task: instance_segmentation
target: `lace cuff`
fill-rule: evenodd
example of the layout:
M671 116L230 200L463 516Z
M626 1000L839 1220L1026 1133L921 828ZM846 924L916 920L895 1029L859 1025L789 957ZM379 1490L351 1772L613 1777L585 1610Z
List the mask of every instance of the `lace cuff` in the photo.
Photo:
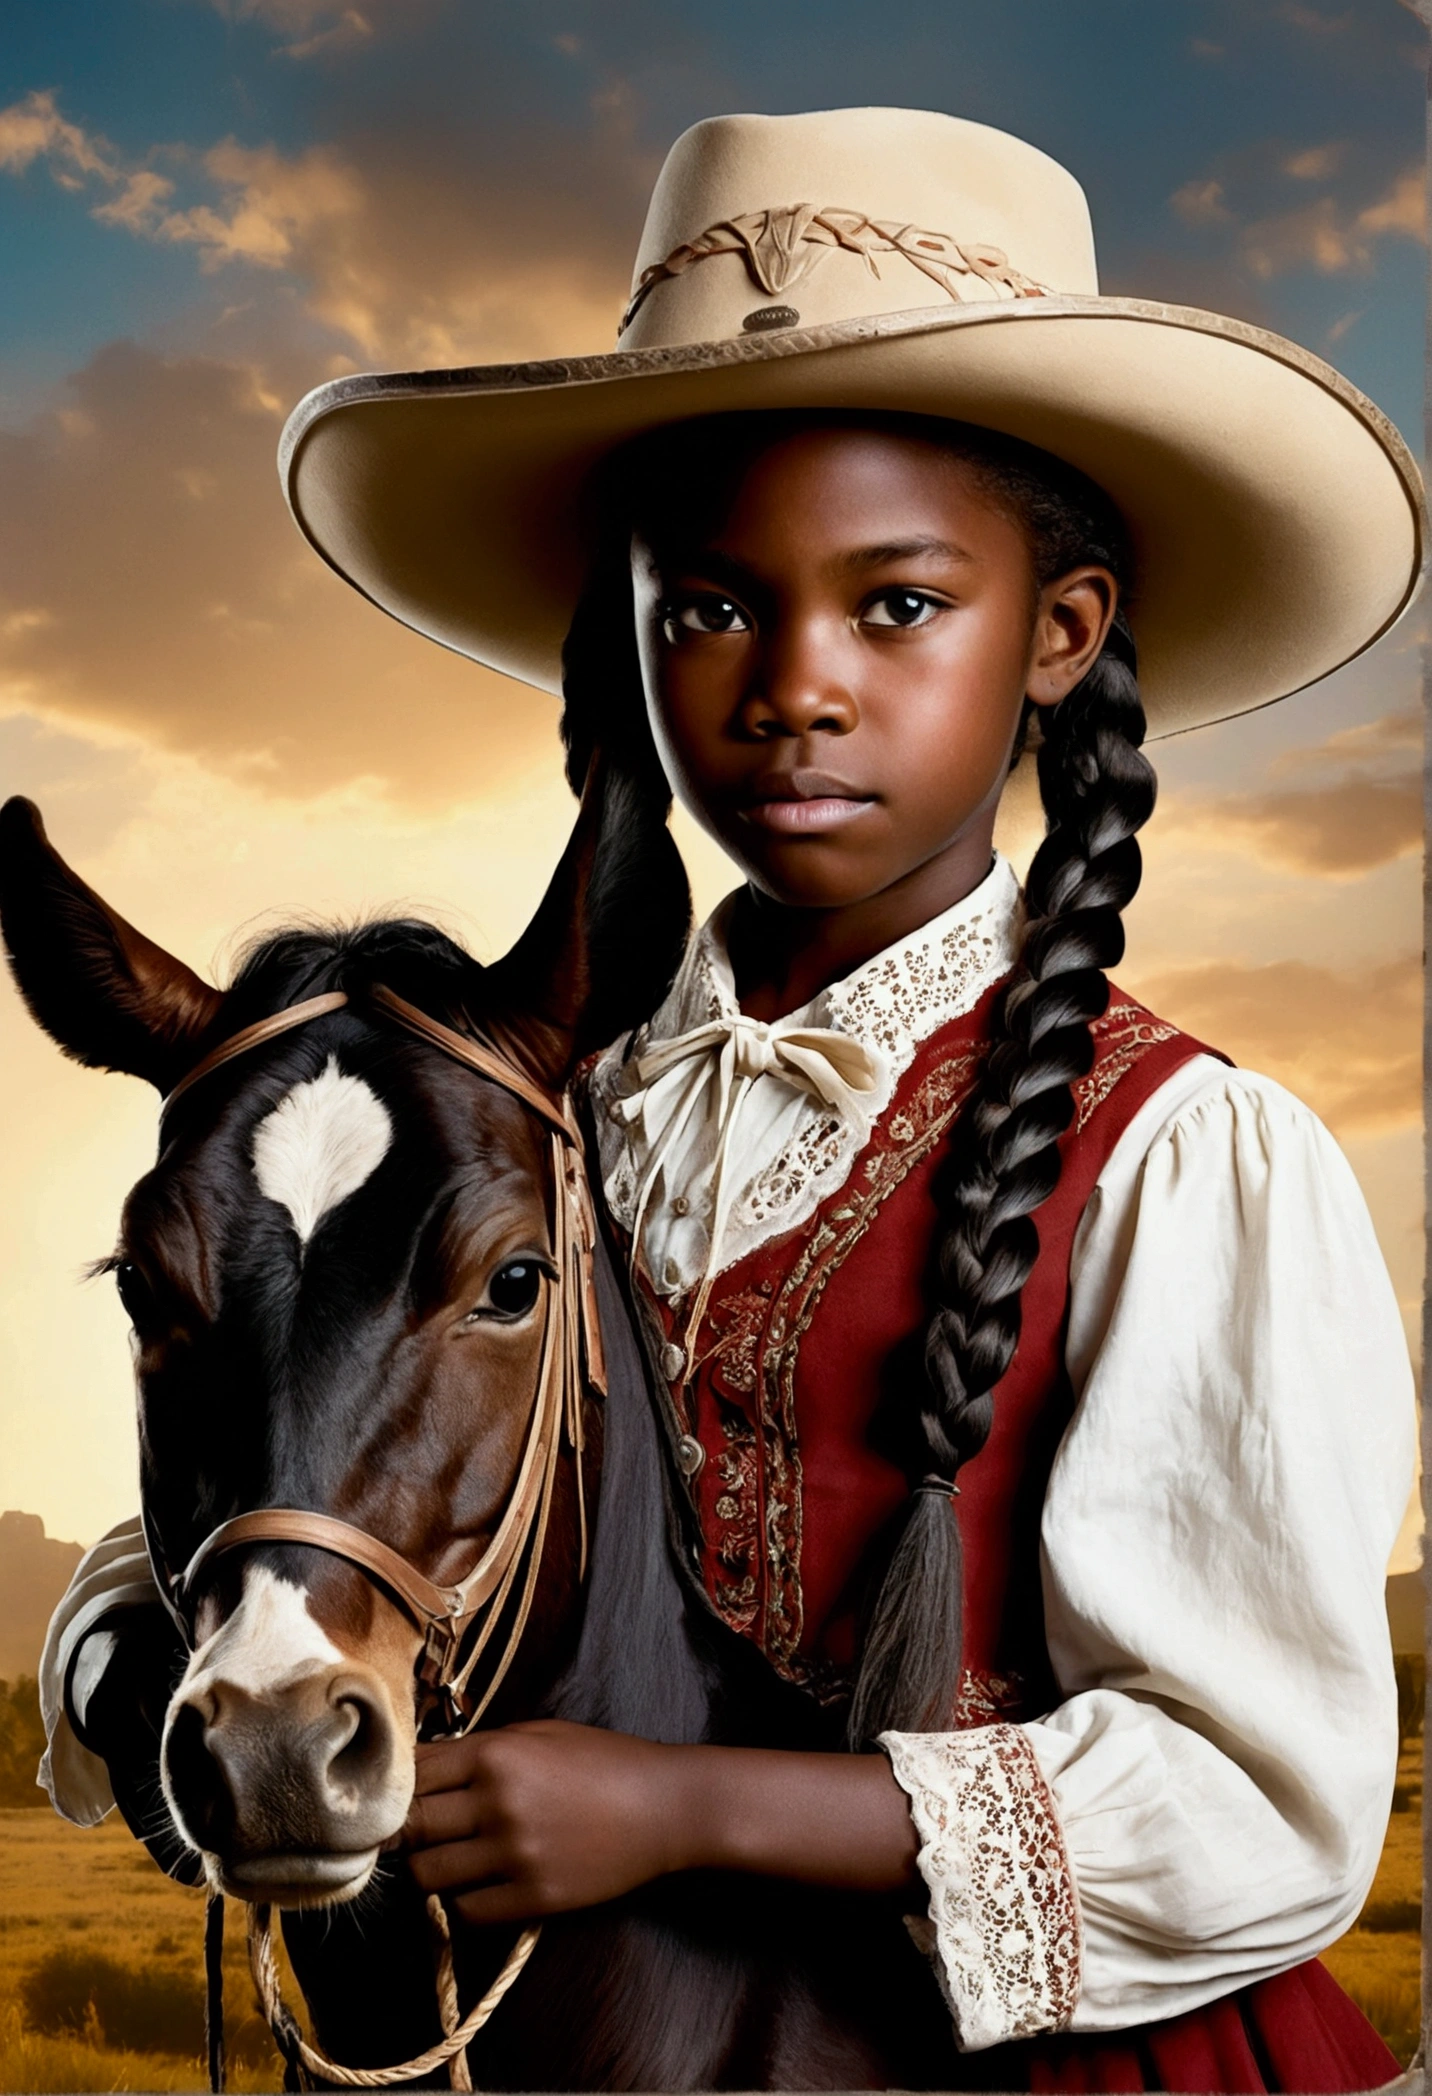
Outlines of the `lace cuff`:
M1055 1807L1031 1746L1017 1725L1000 1724L946 1734L881 1733L879 1740L909 1801L921 1845L918 1862L929 1891L929 1917L910 1917L911 1936L935 1963L963 2051L979 2051L1000 2043L1068 2027L1080 1992L1081 1934L1076 1892Z

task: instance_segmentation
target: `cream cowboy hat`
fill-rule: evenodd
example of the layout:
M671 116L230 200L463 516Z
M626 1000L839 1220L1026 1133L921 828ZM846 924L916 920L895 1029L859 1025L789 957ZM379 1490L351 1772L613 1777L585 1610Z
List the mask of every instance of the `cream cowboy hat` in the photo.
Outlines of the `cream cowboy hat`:
M395 618L474 659L553 693L560 688L560 649L583 579L579 492L595 463L624 440L662 425L727 410L865 408L958 418L1026 439L1079 467L1114 498L1129 525L1138 568L1134 620L1151 731L1163 735L1260 706L1308 685L1368 647L1410 602L1423 556L1422 486L1408 447L1378 408L1319 358L1266 330L1201 310L1099 295L1087 201L1072 175L1037 149L1002 132L940 113L874 108L773 117L737 115L700 122L675 142L655 186L615 351L588 358L337 379L308 394L288 420L279 457L285 491L301 530L336 571Z

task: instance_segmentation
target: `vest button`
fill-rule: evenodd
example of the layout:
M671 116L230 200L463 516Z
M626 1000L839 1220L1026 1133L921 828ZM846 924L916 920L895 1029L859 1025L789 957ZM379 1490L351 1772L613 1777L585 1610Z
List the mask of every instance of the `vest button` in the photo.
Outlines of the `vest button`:
M685 1477L691 1479L695 1477L705 1463L705 1450L694 1436L682 1435L676 1445L676 1455L678 1466Z
M669 1342L662 1347L660 1357L661 1370L668 1381L673 1382L682 1377L686 1366L686 1357L685 1350L676 1344Z

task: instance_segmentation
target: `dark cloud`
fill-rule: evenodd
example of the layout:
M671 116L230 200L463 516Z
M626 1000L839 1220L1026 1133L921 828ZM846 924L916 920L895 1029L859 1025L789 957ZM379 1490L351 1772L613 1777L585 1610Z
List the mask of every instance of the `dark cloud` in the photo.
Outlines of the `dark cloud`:
M1338 731L1320 745L1284 752L1271 769L1272 777L1297 782L1212 797L1172 797L1160 813L1161 837L1246 853L1282 871L1339 879L1365 874L1421 850L1423 826L1420 719L1412 714L1394 714Z
M1154 1010L1241 1065L1274 1077L1312 1106L1337 1134L1367 1134L1415 1124L1421 1112L1421 970L1413 955L1365 970L1345 973L1291 960L1260 966L1209 963L1154 972L1128 985Z
M128 161L69 121L60 102L42 97L0 112L0 166L47 160L116 238L190 247L213 285L204 355L112 342L69 382L63 406L0 442L0 668L7 706L130 734L246 774L275 792L310 793L364 776L429 805L460 800L552 744L553 703L444 653L386 620L328 574L292 528L278 490L273 454L284 413L314 382L351 368L456 364L610 348L628 288L630 259L657 159L639 142L631 94L609 60L542 42L457 82L422 49L417 75L408 78L395 9L371 14L395 47L385 73L371 58L328 141L291 150L235 140ZM342 11L301 0L232 0L230 18L268 33L318 36L341 24Z
M128 734L195 755L278 793L313 793L366 775L402 797L442 805L487 789L552 740L553 702L435 648L368 606L324 568L296 532L282 502L273 460L283 410L299 388L293 372L191 358L174 360L123 343L106 348L72 383L68 405L23 434L0 434L0 671L10 709Z
M430 12L421 0L362 0L361 6L348 0L202 0L231 24L253 24L273 37L273 49L281 56L296 60L339 57L363 48L376 36L391 29L402 10Z
M146 157L128 157L69 119L52 92L34 93L0 111L0 172L21 175L38 161L64 186L84 194L91 216L123 237L191 249L225 301L257 299L277 322L296 292L329 339L329 351L365 363L418 366L610 348L629 287L630 263L657 159L636 142L633 96L620 76L548 49L543 62L574 76L563 94L523 119L519 144L510 108L445 110L441 98L422 113L350 110L344 136L295 151L228 138L206 146L156 145Z
M1315 790L1228 797L1208 808L1208 825L1214 837L1236 849L1242 846L1267 863L1300 873L1327 876L1359 875L1420 850L1422 838L1422 789L1418 775L1386 781L1353 780L1341 786Z

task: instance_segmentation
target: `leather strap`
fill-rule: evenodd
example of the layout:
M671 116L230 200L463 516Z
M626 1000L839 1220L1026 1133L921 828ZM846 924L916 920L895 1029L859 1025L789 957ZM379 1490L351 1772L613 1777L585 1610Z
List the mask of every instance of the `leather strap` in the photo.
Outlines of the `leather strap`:
M161 1102L161 1118L184 1092L212 1071L240 1055L324 1014L345 1007L350 1000L344 991L335 991L319 995L281 1010L239 1031L213 1050L188 1072Z
M200 1544L173 1588L180 1609L187 1605L199 1572L215 1557L250 1542L302 1543L359 1564L395 1594L420 1629L455 1613L462 1605L461 1589L438 1587L380 1539L333 1516L295 1509L265 1508L242 1514L221 1524Z
M574 1140L579 1139L565 1101L541 1089L518 1068L476 1038L458 1032L415 1007L383 985L374 985L369 993L373 1004L397 1017L407 1029L456 1060L486 1076L523 1101L557 1131Z
M554 1496L563 1431L576 1457L583 1577L587 1551L582 1418L583 1376L600 1391L607 1387L594 1287L595 1215L584 1170L582 1132L567 1098L548 1094L494 1046L455 1031L379 984L368 991L373 1004L418 1038L512 1094L544 1121L549 1131L554 1206L553 1235L557 1280L546 1280L540 1363L525 1440L511 1494L487 1547L465 1579L446 1588L430 1580L388 1544L338 1517L303 1509L264 1507L231 1518L207 1535L178 1577L167 1575L145 1522L151 1557L165 1598L186 1637L192 1637L192 1599L199 1575L217 1556L254 1543L288 1543L325 1550L364 1571L398 1600L425 1638L419 1678L462 1717L465 1731L478 1722L512 1663L532 1606ZM349 1004L347 994L337 990L299 1003L235 1034L196 1065L165 1100L164 1108L212 1069L300 1024ZM468 1690L476 1666L515 1592L517 1611L479 1701ZM457 1661L466 1633L483 1610L488 1612L460 1668Z
M983 241L963 241L901 221L874 221L858 209L802 204L754 210L717 223L644 270L618 328L618 342L657 283L680 275L695 263L718 254L740 253L753 280L768 296L777 297L803 280L825 250L836 248L861 256L873 274L880 274L874 256L895 251L959 302L965 297L960 281L973 275L1010 298L1049 296L1049 287L1025 275L1012 264L1004 250Z

